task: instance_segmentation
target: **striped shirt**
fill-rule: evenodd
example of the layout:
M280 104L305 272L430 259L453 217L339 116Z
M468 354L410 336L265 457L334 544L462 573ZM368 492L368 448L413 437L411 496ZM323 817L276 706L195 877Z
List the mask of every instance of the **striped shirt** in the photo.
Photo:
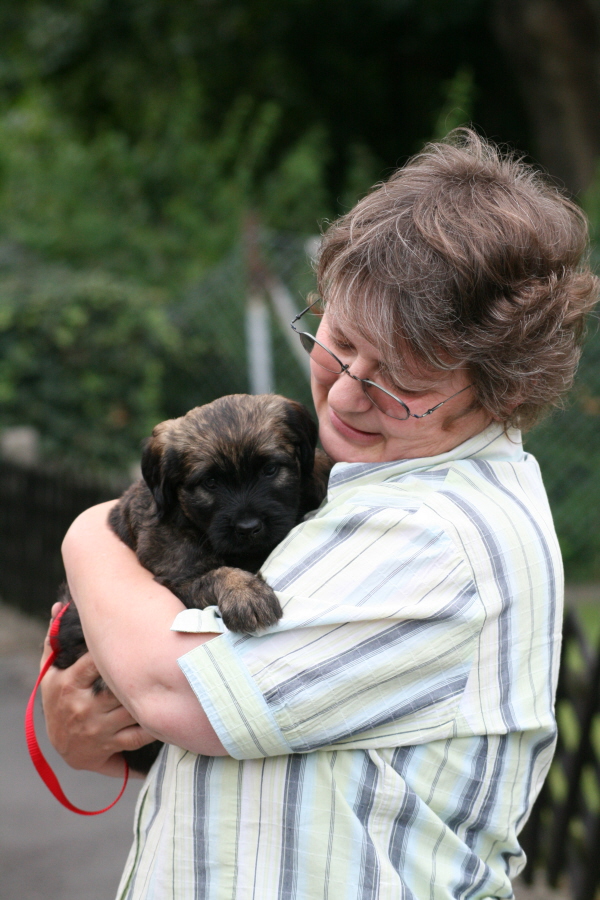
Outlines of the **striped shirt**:
M226 633L213 610L181 612L172 627L181 631L221 630L222 635L184 655L179 663L230 757L207 758L171 746L163 749L139 796L132 849L118 894L121 900L468 900L512 897L511 880L526 863L517 838L549 767L555 743L554 695L559 657L563 566L537 462L523 450L519 434L493 426L455 449L437 457L377 464L337 464L332 472L327 500L316 515L295 528L269 559L262 572L279 595L285 616L260 637Z

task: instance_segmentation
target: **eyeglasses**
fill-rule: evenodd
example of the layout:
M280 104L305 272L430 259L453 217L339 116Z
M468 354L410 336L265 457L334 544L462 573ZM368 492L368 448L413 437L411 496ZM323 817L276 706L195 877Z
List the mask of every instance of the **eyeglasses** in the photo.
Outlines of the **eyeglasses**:
M292 320L291 327L298 335L303 348L314 362L322 368L336 375L344 373L354 380L360 383L365 394L374 406L389 417L403 421L411 417L421 419L429 415L449 401L473 385L468 385L450 396L422 414L412 413L406 403L386 389L368 379L363 379L352 374L349 370L349 365L344 363L328 348L309 333L299 331L294 325L319 301L318 300L308 306Z

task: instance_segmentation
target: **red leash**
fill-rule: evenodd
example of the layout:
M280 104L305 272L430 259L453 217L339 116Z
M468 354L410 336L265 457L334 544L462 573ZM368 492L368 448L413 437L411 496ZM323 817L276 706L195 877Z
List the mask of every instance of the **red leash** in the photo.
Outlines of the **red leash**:
M71 811L85 816L96 815L106 812L114 806L124 793L129 778L129 768L126 760L123 785L117 797L110 805L103 809L93 811L83 810L73 805L65 795L54 772L43 755L39 745L35 731L34 716L35 699L40 683L60 651L59 634L60 620L70 604L66 604L52 622L49 636L52 652L40 672L26 708L25 719L25 733L27 745L31 759L38 773L50 791L61 804Z

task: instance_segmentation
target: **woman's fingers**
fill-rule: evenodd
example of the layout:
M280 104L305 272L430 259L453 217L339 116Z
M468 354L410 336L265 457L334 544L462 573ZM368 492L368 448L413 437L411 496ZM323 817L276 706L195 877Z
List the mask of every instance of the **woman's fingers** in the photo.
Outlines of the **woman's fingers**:
M44 640L42 657L40 663L40 667L41 669L52 652L52 648L50 642L50 631L54 620L64 605L61 601L58 601L53 604L51 611L51 616L49 626Z
M51 654L52 650L50 643L50 630L52 623L52 618L50 624L48 630L44 639L42 655L40 662L40 669L43 667L47 659Z
M98 680L101 676L95 664L93 659L89 653L85 653L69 669L71 677L71 688L74 690L91 691L97 699L98 710L109 711L118 707L122 707L119 701L108 687L106 687L94 694L94 688Z
M100 675L89 653L81 657L69 668L62 670L51 665L40 686L48 736L53 746L69 765L77 769L84 769L120 776L123 772L122 750L137 749L155 739L142 729L108 688L95 693L94 685ZM43 659L47 657L50 649L45 643Z
M139 749L155 739L154 737L150 735L138 725L136 724L132 726L126 726L118 732L118 740L121 745L121 750L127 750L131 751Z
M53 605L51 611L51 620L53 620L58 614L62 608L64 604L60 601L56 601Z

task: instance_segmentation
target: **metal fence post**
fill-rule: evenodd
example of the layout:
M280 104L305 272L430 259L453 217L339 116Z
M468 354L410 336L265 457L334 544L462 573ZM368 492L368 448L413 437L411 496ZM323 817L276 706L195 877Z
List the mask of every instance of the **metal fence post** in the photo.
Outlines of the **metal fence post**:
M264 268L261 257L259 243L259 226L257 217L250 212L245 219L244 236L248 288L246 310L246 346L249 384L251 393L256 394L274 392L274 379L269 312L265 297L264 282Z

